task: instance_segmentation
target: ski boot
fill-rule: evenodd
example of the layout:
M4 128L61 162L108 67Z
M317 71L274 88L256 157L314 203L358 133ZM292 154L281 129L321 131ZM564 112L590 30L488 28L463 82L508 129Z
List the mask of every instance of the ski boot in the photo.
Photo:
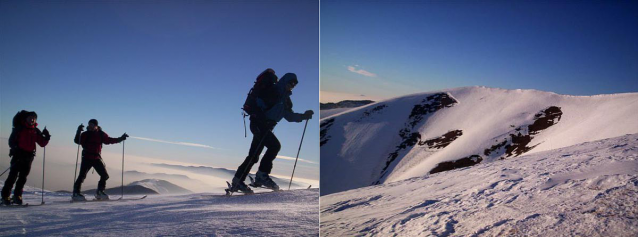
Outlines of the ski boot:
M2 200L2 204L7 206L11 205L11 199L8 197L3 197Z
M109 196L102 190L98 190L96 193L95 198L99 200L109 200Z
M262 186L266 188L271 189L275 191L279 191L280 190L278 185L273 181L267 173L260 171L258 171L256 175L255 182L254 180L253 186L257 187L261 187Z
M229 190L229 192L241 192L245 194L252 194L254 193L244 182L239 180L239 178L235 177L234 177L232 181L232 184Z
M16 204L17 205L22 205L23 203L22 198L23 197L14 195L12 198L12 203Z
M74 192L72 197L72 201L86 201L86 199L84 195L79 192Z

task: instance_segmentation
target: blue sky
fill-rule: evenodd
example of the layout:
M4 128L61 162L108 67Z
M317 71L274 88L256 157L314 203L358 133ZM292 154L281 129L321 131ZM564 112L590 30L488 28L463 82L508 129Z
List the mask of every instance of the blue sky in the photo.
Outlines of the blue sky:
M270 66L280 76L288 72L296 73L300 82L293 92L294 111L302 112L310 108L318 113L319 83L319 4L315 1L272 1L268 2L226 1L222 2L204 1L1 1L0 6L0 106L0 136L6 138L10 135L12 116L21 109L37 111L41 130L46 125L53 136L47 155L47 160L75 163L76 147L72 141L76 127L94 117L111 137L116 137L126 132L131 136L174 142L196 143L213 147L206 148L130 139L126 143L126 153L130 155L235 169L247 155L251 137L245 138L240 108L257 75ZM318 118L313 118L308 126L300 158L310 161L296 171L296 176L318 180L319 145L318 138ZM280 155L295 157L304 124L281 121L275 130L282 144ZM293 161L277 160L273 173L291 175ZM6 166L9 162L7 145L2 143L1 162ZM105 152L121 153L121 145L105 146ZM64 148L57 152L51 147Z
M638 3L634 1L445 1L373 1L369 2L353 1L321 1L321 101L331 100L330 94L352 94L361 98L379 99L426 91L457 87L478 85L511 89L534 89L574 95L589 95L638 91Z

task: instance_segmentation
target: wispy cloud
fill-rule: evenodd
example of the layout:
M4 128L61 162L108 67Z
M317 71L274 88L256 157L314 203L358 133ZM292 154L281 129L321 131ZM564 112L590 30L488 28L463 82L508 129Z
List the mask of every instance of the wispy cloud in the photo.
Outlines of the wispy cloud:
M197 147L213 149L221 149L207 145L194 143L182 142L165 141L163 140L148 138L141 137L131 136L131 138L141 140L155 142L171 144L187 146Z
M376 77L377 75L375 74L362 69L357 69L358 65L354 65L356 66L348 66L347 69L352 72L365 76L370 77Z
M277 158L287 160L293 160L294 162L295 158L295 157L284 156L278 155ZM307 160L299 158L298 160L299 162L303 162L313 164L319 164L316 162Z

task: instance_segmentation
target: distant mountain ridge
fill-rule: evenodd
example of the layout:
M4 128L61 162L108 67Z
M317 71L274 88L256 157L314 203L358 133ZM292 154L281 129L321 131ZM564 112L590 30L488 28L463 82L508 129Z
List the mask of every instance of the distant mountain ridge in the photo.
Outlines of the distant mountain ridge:
M324 110L340 108L353 108L358 107L369 104L374 103L374 101L370 100L346 100L335 103L331 103L333 102L327 103L320 103L320 110Z
M146 179L144 180L136 181L128 184L124 186L124 194L139 195L169 194L185 194L192 193L191 191L169 182L164 180L154 179ZM120 194L122 191L121 187L113 187L105 190L106 193L110 195L116 194ZM96 193L96 189L91 189L83 192L84 193L92 195Z
M572 145L580 143L638 132L638 125L634 118L638 111L638 93L588 96L572 96L534 90L510 90L482 87L464 87L404 96L353 109L322 119L320 123L321 168L322 184L321 195L377 184L385 183L474 165Z

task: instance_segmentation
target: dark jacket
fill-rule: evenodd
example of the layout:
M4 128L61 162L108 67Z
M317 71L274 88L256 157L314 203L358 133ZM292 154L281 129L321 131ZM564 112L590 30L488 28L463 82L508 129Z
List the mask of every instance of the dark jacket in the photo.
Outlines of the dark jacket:
M36 150L36 143L42 147L46 146L49 142L38 128L37 129L37 123L34 127L24 126L13 128L8 142L11 149L15 151L12 152L20 152L20 151L35 154ZM17 149L21 151L15 150Z
M287 73L271 88L265 93L257 99L257 105L263 112L264 117L268 120L277 123L283 118L290 122L302 122L302 114L296 113L291 109L293 105L290 97L293 93L286 91L285 87L292 79L296 80L296 75L292 73Z
M101 159L101 150L103 144L113 144L121 142L123 140L120 138L113 138L109 137L99 126L97 131L87 131L80 134L80 131L77 132L73 142L82 145L83 149L82 153L85 158L92 159Z

